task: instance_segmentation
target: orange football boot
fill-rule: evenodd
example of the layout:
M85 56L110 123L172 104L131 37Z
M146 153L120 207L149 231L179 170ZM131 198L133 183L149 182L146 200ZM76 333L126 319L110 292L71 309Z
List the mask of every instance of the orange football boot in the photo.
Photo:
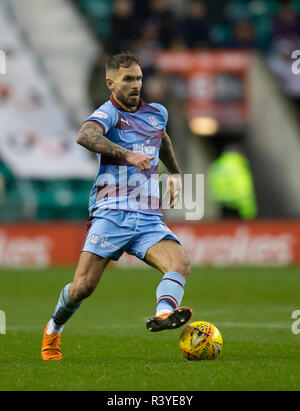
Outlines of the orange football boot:
M61 334L57 334L53 333L48 335L47 332L46 334L48 327L48 323L45 328L44 333L41 352L42 358L44 360L60 360L62 359L62 355L60 347L61 341L60 343Z
M164 330L169 329L175 329L183 325L188 321L189 321L192 316L193 312L191 308L187 307L177 307L172 312L149 318L146 323L146 326L149 331L155 332Z

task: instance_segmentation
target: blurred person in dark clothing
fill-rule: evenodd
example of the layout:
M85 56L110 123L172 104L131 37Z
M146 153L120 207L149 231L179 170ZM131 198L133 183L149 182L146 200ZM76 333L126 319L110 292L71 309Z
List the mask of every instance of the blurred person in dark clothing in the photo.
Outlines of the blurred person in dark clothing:
M140 34L140 35L136 40L133 47L134 52L143 60L143 78L145 82L149 76L153 75L156 71L156 65L155 61L156 57L156 53L163 47L160 41L160 34L158 26L150 20L143 23L143 29Z
M88 81L88 93L91 104L93 109L95 109L102 105L104 101L106 101L109 97L110 93L106 86L103 82L103 78L105 74L105 62L108 58L110 54L108 50L104 48L101 52L96 59L95 63L92 65Z
M181 38L186 45L190 48L202 47L209 45L209 24L208 20L207 11L205 4L200 1L195 0L191 0L188 4L187 9L187 15L183 19L180 24L180 28Z
M145 19L149 12L149 0L134 0L134 4L135 14L137 17L138 18Z
M175 16L170 6L170 0L149 0L149 11L148 15L142 24L150 23L156 25L159 35L159 41L163 48L169 48L171 44L174 37L177 23ZM141 28L143 31L143 24Z
M293 8L291 2L285 2L281 6L278 13L275 17L273 23L273 36L275 41L282 38L289 38L295 40L300 39L300 16Z
M249 21L247 20L240 20L242 21L238 21L233 25L232 30L232 38L229 43L229 47L240 48L250 49L255 48L257 44L256 43L255 28L253 24Z
M123 50L131 49L134 41L139 35L140 27L138 22L134 13L134 5L133 0L115 0L114 7L114 12L112 16L111 25L111 35L107 43L107 47L109 47L111 54L113 54Z

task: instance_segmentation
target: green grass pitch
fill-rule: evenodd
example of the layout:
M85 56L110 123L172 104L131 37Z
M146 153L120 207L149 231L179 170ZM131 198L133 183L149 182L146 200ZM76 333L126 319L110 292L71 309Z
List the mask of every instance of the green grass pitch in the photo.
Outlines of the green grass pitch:
M205 268L194 268L186 286L182 305L190 305L194 311L193 321L204 320L214 323L222 333L224 344L221 356L215 361L187 361L182 355L178 346L181 329L151 334L145 327L145 320L155 312L155 291L162 274L153 269L121 269L114 267L106 270L95 293L84 302L79 310L65 326L62 339L63 360L59 362L42 362L40 353L43 328L52 313L62 287L72 280L74 268L55 268L40 270L0 270L0 309L6 313L6 334L0 334L0 390L90 390L113 391L186 391L219 390L300 390L300 336L292 333L292 312L300 309L300 267L280 268Z

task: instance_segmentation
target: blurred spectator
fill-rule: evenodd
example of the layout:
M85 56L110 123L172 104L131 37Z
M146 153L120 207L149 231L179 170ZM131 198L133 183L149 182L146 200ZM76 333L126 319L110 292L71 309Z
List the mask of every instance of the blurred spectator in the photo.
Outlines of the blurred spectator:
M105 72L105 63L110 54L107 51L103 50L98 57L95 62L91 69L89 77L88 86L88 91L91 103L93 109L95 109L102 105L104 102L108 100L110 94L109 90L106 85L105 78L106 73Z
M255 48L256 44L255 33L255 28L253 24L249 21L247 20L241 20L234 23L232 29L232 38L229 45L232 47L237 48L241 48L250 49Z
M163 47L160 41L160 35L158 26L151 20L147 21L143 24L143 28L139 37L135 42L133 47L133 51L142 59L143 63L143 73L144 81L151 75L156 72L155 63L155 59L157 51Z
M115 0L114 5L114 10L111 21L111 34L108 39L106 47L109 48L111 53L114 54L118 53L122 51L126 51L131 49L134 41L138 38L139 34L139 25L137 21L136 16L134 13L134 5L133 0Z
M138 19L145 19L149 11L149 0L142 0L144 1L138 0L134 0L134 4L135 14Z
M243 20L249 19L251 15L247 2L243 0L229 0L231 1L222 2L226 4L224 4L224 9L222 14L222 18L226 17L225 18L229 24ZM221 10L221 2L217 2L219 3L219 7Z
M190 0L187 6L187 15L183 19L180 25L181 38L186 45L190 48L200 47L207 46L209 42L209 38L208 34L209 28L209 23L205 4L199 1L195 0Z
M252 175L249 163L247 159L240 150L234 148L228 147L216 160L211 163L207 171L208 186L212 200L220 204L222 208L224 218L229 218L238 217L245 220L250 220L256 217L258 212Z
M278 14L275 16L273 24L273 33L274 41L283 38L289 38L295 40L300 39L300 16L296 12L292 6L291 2L285 2L280 8Z
M175 16L170 5L170 0L149 0L149 13L143 24L149 23L153 24L157 27L158 33L158 39L163 48L169 48L175 35L176 29L176 21ZM144 24L141 28L142 32L144 29Z
M132 49L132 45L143 35L144 30L149 31L149 27L155 26L158 34L156 40L161 48L170 49L178 49L204 47L233 47L250 49L254 47L266 50L270 48L271 37L277 41L280 38L300 38L300 17L295 8L296 1L260 1L232 0L226 2L218 0L108 0L106 2L114 2L114 9L110 23L111 33L105 45L112 54L125 50ZM90 19L98 20L98 32L104 23L95 13L98 9L98 15L103 14L103 5L107 0L102 0L99 8L100 0L87 0L84 9ZM140 43L144 43L144 38ZM74 0L78 4L78 0Z

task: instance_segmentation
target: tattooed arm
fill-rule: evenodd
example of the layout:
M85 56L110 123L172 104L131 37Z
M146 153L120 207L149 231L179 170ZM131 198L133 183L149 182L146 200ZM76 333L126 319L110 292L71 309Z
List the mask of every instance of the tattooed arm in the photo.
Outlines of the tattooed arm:
M167 133L165 133L162 139L160 150L159 157L166 167L169 173L172 174L180 174L180 170L175 157L172 144L170 138Z
M178 203L182 188L181 172L176 160L172 145L170 138L166 132L163 137L160 149L159 157L166 167L169 173L167 181L167 187L164 196L165 199L169 194L169 204L172 209Z
M96 123L92 121L86 121L82 126L80 130L76 139L76 142L81 145L87 149L96 153L107 155L117 159L124 159L131 165L137 166L141 172L148 170L150 167L151 160L155 158L154 156L150 157L143 154L134 153L134 152L112 142L107 138L103 135L103 131L101 127Z

